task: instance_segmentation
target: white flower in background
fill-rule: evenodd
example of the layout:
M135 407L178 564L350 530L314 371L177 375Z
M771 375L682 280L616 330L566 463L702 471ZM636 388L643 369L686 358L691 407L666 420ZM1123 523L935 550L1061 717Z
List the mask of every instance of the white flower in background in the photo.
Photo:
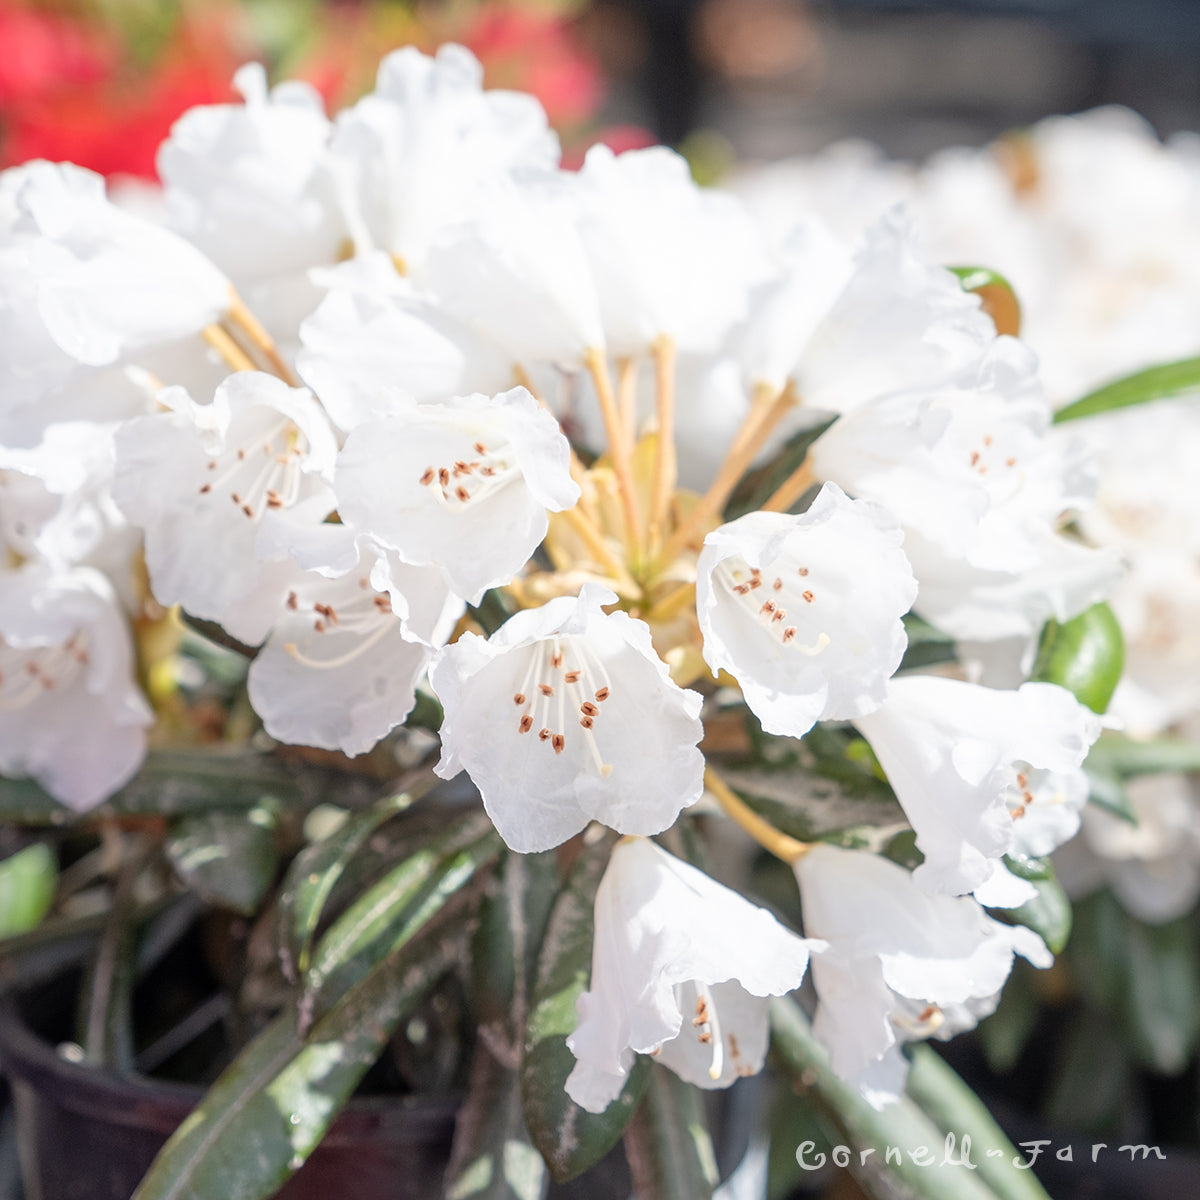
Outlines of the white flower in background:
M415 689L436 647L446 642L466 605L449 592L439 571L409 566L344 525L321 524L307 531L301 547L293 536L293 551L310 569L298 572L267 640L249 668L248 694L268 733L282 741L339 750L350 756L365 752L406 718L415 701Z
M263 66L250 62L238 71L233 80L245 103L192 107L176 122L158 157L171 226L225 272L268 327L288 326L293 334L296 322L315 305L318 294L303 276L309 268L336 262L347 236L347 227L338 210L326 152L332 128L318 93L308 84L289 80L268 92Z
M294 570L278 547L280 524L321 522L334 506L329 484L337 445L327 418L307 389L293 389L272 376L252 371L230 375L217 391L211 404L197 404L180 388L165 389L158 398L167 411L135 419L118 430L114 499L131 522L145 531L147 564L154 593L162 604L180 604L195 616L219 621L231 635L248 644L260 643L275 620Z
M926 858L914 873L915 882L928 891L961 894L984 887L1002 868L998 860L1015 847L1014 825L1037 803L1030 768L1065 774L1077 771L1100 730L1100 719L1065 689L1049 683L1026 683L1015 691L998 691L938 676L894 678L884 705L855 722L877 756L917 835L917 846Z
M282 275L297 275L307 268L335 262L346 231L336 212L324 151L332 128L318 93L309 84L289 80L268 92L264 67L250 62L235 73L234 84L245 103L191 107L176 123L160 149L158 161L172 228L191 242L240 285Z
M700 694L678 688L653 649L648 626L619 611L606 616L601 606L617 603L616 595L599 585L585 584L578 597L561 597L513 616L487 640L467 632L437 655L429 679L445 710L438 775L449 779L465 768L482 794L484 805L506 843L522 854L556 847L595 819L622 833L650 835L664 830L703 793L703 757L697 746L702 734Z
M1124 782L1136 822L1130 822L1091 804L1084 810L1082 834L1056 852L1054 862L1057 875L1070 895L1077 899L1107 884L1127 911L1142 922L1158 924L1180 918L1193 910L1200 895L1200 801L1193 781L1183 774L1163 773L1130 779Z
M8 776L31 776L57 800L79 810L95 806L126 782L140 766L146 747L146 729L154 719L136 684L133 648L126 621L106 580L98 572L84 568L59 570L42 564L0 573L0 769Z
M505 348L511 363L579 363L588 350L604 351L606 341L593 271L581 240L578 197L563 176L539 173L493 180L480 189L480 210L471 221L452 229L435 243L416 279L440 311L460 320L477 334Z
M39 163L25 169L13 199L18 215L15 232L36 234L28 249L28 262L37 282L37 309L55 343L76 361L96 366L111 363L127 353L201 331L229 309L231 301L229 281L212 263L182 238L117 207L106 199L103 178L80 168Z
M444 571L452 589L475 604L488 588L509 584L545 536L548 526L547 512L572 508L580 492L570 473L570 448L556 421L521 387L490 398L482 395L451 398L440 404L415 405L383 419L362 423L351 432L338 459L335 484L339 511L349 524L370 533L413 565L436 565Z
M482 89L482 67L462 46L444 45L432 59L409 46L383 58L374 91L338 117L330 150L341 205L357 254L381 248L399 257L409 270L420 265L431 242L440 231L469 218L478 208L478 184L519 167L553 169L558 163L558 143L536 98L522 93Z
M706 660L715 674L723 668L736 677L749 704L768 732L801 737L819 719L851 719L870 711L885 699L888 679L900 664L907 642L901 619L916 597L916 583L901 547L902 533L887 511L869 501L851 500L834 484L826 484L804 515L752 512L708 534L697 567L697 606Z
M565 1086L570 1097L590 1112L602 1112L621 1091L636 1053L648 1053L688 1082L707 1089L722 1088L762 1068L768 1041L767 996L785 994L801 984L811 951L820 951L822 944L796 936L765 911L644 838L630 838L617 844L596 894L591 986L577 1001L579 1024L566 1042L578 1060Z
M491 395L504 390L514 382L513 356L419 294L397 271L386 254L376 253L312 274L329 291L300 329L302 348L297 360L297 372L318 395L336 425L347 432L367 420L405 409L412 400L428 403L477 392Z
M647 351L660 337L670 337L680 352L711 352L748 311L751 289L768 277L770 268L761 239L741 207L729 197L696 186L685 159L662 146L615 155L605 145L591 147L572 187L580 210L580 231L592 269L608 351L619 357Z
M828 942L828 949L813 957L812 976L819 1000L813 1030L830 1054L833 1069L878 1108L902 1093L908 1065L899 1048L906 1042L936 1037L945 1040L969 1028L993 1010L1018 953L1040 968L1051 965L1052 956L1035 932L991 919L971 897L933 896L922 890L906 870L878 855L819 844L796 862L806 934Z
M742 357L748 380L777 388L790 380L803 407L844 414L874 397L941 382L974 360L996 335L991 320L979 311L978 298L964 293L953 274L924 262L913 250L910 233L898 214L890 214L867 232L857 252L841 251L812 225L803 227L785 257L781 278L756 296Z

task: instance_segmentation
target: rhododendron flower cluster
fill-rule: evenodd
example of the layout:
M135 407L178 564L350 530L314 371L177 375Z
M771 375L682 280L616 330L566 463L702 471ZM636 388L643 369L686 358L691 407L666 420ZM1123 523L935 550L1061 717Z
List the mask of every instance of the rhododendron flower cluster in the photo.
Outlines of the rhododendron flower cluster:
M903 1087L902 1042L964 1030L994 1006L1016 953L1045 966L1051 955L1035 932L984 912L1024 904L1034 889L1009 870L1073 834L1098 717L1058 684L1026 680L1043 623L1069 620L1106 596L1119 566L1068 528L1094 485L1080 447L1048 440L1050 414L1031 356L947 270L922 258L900 213L845 241L804 212L778 254L739 201L695 186L684 161L668 150L591 151L578 172L564 171L542 107L528 95L482 89L479 64L460 46L429 56L404 48L383 60L376 90L331 119L312 90L242 68L243 103L191 109L159 152L168 220L159 227L114 206L90 172L38 161L0 176L0 372L0 537L0 765L80 810L105 799L137 771L152 713L139 691L130 618L167 607L250 656L248 696L268 740L359 755L403 725L420 696L441 707L439 776L466 775L512 853L611 854L596 893L591 981L579 1000L568 1092L585 1110L604 1110L644 1054L704 1088L759 1070L767 1045L767 1001L812 980L833 1067L881 1104ZM804 757L822 729L848 749L841 765L900 801L853 850L783 827L709 736L733 713L764 744ZM801 906L777 919L689 855L688 829L735 848L752 838L796 868ZM907 658L911 629L934 627L987 668L968 679L949 648L936 672ZM879 855L901 811L916 835L916 857L899 864ZM797 776L789 808L803 816L811 773Z

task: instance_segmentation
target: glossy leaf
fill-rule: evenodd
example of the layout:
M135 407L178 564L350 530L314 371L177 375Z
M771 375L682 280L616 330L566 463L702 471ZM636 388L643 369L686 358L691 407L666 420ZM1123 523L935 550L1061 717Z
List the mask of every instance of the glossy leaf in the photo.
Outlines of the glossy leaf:
M513 1066L502 1065L489 1049L486 1038L477 1040L467 1096L457 1118L454 1141L444 1189L445 1200L540 1200L550 1180L543 1157L528 1137L520 1100L520 1072Z
M555 1181L564 1182L575 1177L601 1159L618 1141L645 1087L649 1063L645 1056L638 1056L621 1095L601 1114L590 1114L568 1098L564 1085L576 1061L565 1040L577 1025L576 999L589 985L594 924L593 908L595 893L607 862L594 846L581 859L554 901L538 962L537 974L531 999L521 1073L521 1091L526 1124Z
M1053 419L1058 424L1147 402L1200 391L1200 358L1191 358L1149 368L1114 381L1088 394L1059 410Z
M1105 712L1120 679L1124 664L1124 641L1122 631L1110 607L1101 601L1066 622L1049 621L1043 627L1031 679L1058 684L1072 692L1079 701L1098 713Z
M383 960L302 1034L295 1010L283 1012L235 1060L163 1148L132 1200L266 1200L304 1162L399 1023L423 995L466 952L463 942L438 925Z
M165 845L166 854L176 873L190 889L210 903L252 916L275 877L278 865L278 852L275 833L277 814L272 806L260 804L247 810L235 812L214 811L183 817L175 822Z
M430 846L422 848L384 876L344 912L317 943L309 971L305 974L301 1014L306 1023L366 977L374 967L409 941L474 878L480 867L497 856L502 843L485 815L478 812L462 820L456 831Z
M286 805L304 804L306 797L300 777L263 755L248 753L224 754L196 751L158 751L150 752L137 775L105 803L80 815L63 807L30 779L0 779L0 822L58 825L81 819L93 820L97 817L139 815L172 816L214 809L252 808L268 797Z
M716 1159L706 1122L702 1092L667 1069L654 1063L638 1109L624 1132L624 1142L635 1194L660 1200L709 1200L718 1181Z
M7 938L35 929L50 910L54 897L58 875L56 858L52 851L41 842L24 847L0 862L0 938Z
M1007 914L1013 923L1029 928L1039 935L1054 954L1059 954L1066 945L1072 926L1072 907L1065 891L1054 877L1031 880L1037 892L1035 897L1016 909L1008 910Z
M279 926L282 942L291 963L299 973L308 969L312 941L330 895L351 861L380 826L411 804L414 796L406 793L384 799L365 812L351 815L328 836L304 849L294 860L286 876L279 900Z
M1111 893L1098 892L1075 906L1076 936L1072 942L1070 962L1074 976L1092 1005L1122 1025L1134 1054L1150 1069L1167 1074L1182 1070L1200 1041L1200 964L1191 923L1187 917L1151 927L1128 915Z

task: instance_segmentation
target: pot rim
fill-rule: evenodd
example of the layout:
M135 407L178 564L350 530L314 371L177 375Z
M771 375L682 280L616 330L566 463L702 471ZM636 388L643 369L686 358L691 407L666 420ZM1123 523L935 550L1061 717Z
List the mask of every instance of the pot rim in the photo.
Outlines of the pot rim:
M102 1119L106 1123L170 1133L197 1107L209 1090L201 1085L162 1080L134 1073L125 1074L94 1065L73 1061L59 1054L57 1048L33 1031L19 1012L16 992L0 993L0 1072L15 1085L53 1096L58 1105L79 1114ZM399 1140L427 1140L429 1126L442 1126L454 1117L462 1101L458 1096L381 1095L352 1097L335 1118L322 1141L328 1145L350 1144L366 1133L384 1128Z

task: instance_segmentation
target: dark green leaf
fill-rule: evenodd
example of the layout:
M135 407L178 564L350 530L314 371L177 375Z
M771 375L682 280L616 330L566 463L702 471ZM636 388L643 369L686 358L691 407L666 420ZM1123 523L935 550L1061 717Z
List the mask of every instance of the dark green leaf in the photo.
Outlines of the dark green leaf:
M308 968L312 941L330 895L351 861L375 831L393 816L407 808L414 798L410 792L384 799L367 811L349 816L328 836L304 849L294 860L286 876L279 900L279 923L282 945L296 971L303 973Z
M480 867L496 857L502 844L485 813L474 813L460 821L458 829L432 845L421 848L370 888L334 922L316 945L310 970L305 974L301 1014L306 1023L365 977L376 965L410 940L455 896L474 879Z
M0 862L0 939L24 933L37 927L49 911L53 901L58 875L55 855L45 844L37 843L25 847Z
M239 812L212 811L183 817L174 822L165 847L170 864L187 886L208 902L251 916L274 880L278 864L278 852L275 833L278 813L272 805L260 804Z
M1200 358L1192 358L1149 368L1110 383L1059 410L1055 415L1055 423L1061 423L1151 401L1190 393L1200 390Z
M1076 906L1076 937L1072 940L1071 967L1080 987L1094 1005L1124 1027L1132 1050L1145 1065L1163 1074L1181 1071L1195 1049L1200 1033L1200 968L1193 932L1188 917L1151 927L1128 915L1111 894L1099 891Z
M1111 1021L1097 1013L1084 1010L1073 1020L1056 1052L1050 1094L1046 1102L1046 1119L1059 1127L1077 1130L1086 1135L1101 1136L1116 1132L1122 1125L1134 1085L1134 1073L1128 1046Z
M103 804L80 815L66 809L30 780L0 779L0 822L62 825L74 820L126 815L151 815L172 816L213 809L252 808L268 796L286 805L301 805L306 799L300 780L273 760L257 753L215 753L211 751L156 751L149 754L135 778Z
M235 1059L164 1147L135 1194L134 1200L266 1200L302 1165L392 1033L425 992L466 952L462 940L436 924L397 952L385 957L302 1035L296 1012L287 1010Z
M1055 955L1059 954L1066 945L1072 927L1072 909L1070 901L1061 885L1052 877L1037 879L1030 881L1037 891L1037 896L1016 909L1006 910L1004 914L1015 924L1029 928L1039 935Z
M1052 862L1047 858L1042 858L1015 856L1005 856L1004 863L1010 872L1022 879L1033 882L1055 878Z
M524 1042L530 993L536 977L537 959L560 881L555 850L536 854L504 853L495 876L493 893L486 898L473 944L472 993L474 1012L480 1024L488 1027L490 1037L511 1046L515 1058Z
M776 457L762 467L749 473L734 492L725 510L725 517L730 520L749 512L759 510L767 500L803 463L811 446L831 426L832 420L795 434L789 439ZM803 497L792 507L792 511L801 511L798 507Z
M1099 602L1066 622L1048 621L1043 628L1031 678L1060 685L1073 693L1077 699L1097 713L1105 712L1121 676L1124 663L1124 638L1110 606Z
M525 1122L554 1179L561 1182L574 1178L603 1157L619 1139L639 1100L648 1075L648 1059L638 1055L621 1095L601 1114L592 1114L576 1105L565 1093L565 1083L576 1062L565 1041L577 1024L576 999L589 985L594 924L593 899L607 860L594 846L582 857L554 902L538 961L537 975L531 999L521 1077Z
M1039 1011L1038 999L1032 978L1035 968L1018 957L1014 962L1013 969L1004 987L996 1010L979 1024L979 1036L989 1065L995 1073L1004 1074L1012 1070L1037 1022Z
M456 1121L454 1142L445 1181L444 1200L540 1200L550 1180L542 1156L528 1136L520 1100L520 1075L515 1066L501 1066L488 1047L486 1038L477 1040L468 1093Z
M635 1195L663 1200L708 1200L718 1182L716 1160L705 1117L702 1092L664 1067L654 1064L642 1099L624 1134L625 1149L630 1168Z

